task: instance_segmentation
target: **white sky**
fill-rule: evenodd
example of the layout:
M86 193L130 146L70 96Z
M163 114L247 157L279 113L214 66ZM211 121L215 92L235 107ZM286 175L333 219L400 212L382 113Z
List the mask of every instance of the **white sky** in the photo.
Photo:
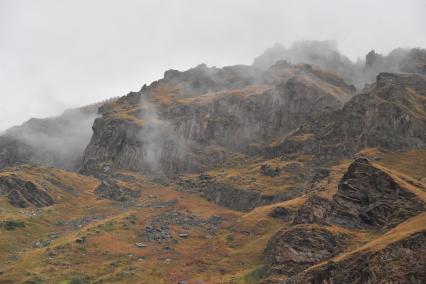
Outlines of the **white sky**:
M139 90L142 85L161 78L165 70L172 68L183 70L205 62L210 66L220 66L236 64L251 64L253 59L275 43L280 42L287 46L298 40L336 40L341 51L353 59L363 57L372 48L381 53L386 53L397 47L426 47L426 1L422 0L356 0L352 1L338 0L283 1L271 0L173 0L166 1L95 0L0 0L0 130L21 123L31 117L44 117L59 114L66 108L83 105L114 96L124 95L131 90Z

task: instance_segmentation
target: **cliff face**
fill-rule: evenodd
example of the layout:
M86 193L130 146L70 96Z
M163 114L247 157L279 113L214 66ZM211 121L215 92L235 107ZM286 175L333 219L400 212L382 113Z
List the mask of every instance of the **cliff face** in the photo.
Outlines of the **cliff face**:
M331 73L315 69L308 65L293 66L281 61L268 70L262 72L254 68L239 66L220 69L201 66L184 72L167 71L163 79L137 93L132 93L121 99L111 106L106 106L102 118L95 120L93 137L84 154L83 173L104 173L117 168L149 171L171 175L188 171L199 171L207 167L212 158L200 153L199 149L210 149L218 154L215 162L223 162L224 152L246 152L250 143L264 143L291 132L304 123L315 119L321 115L341 108L354 94L354 89L344 83L342 79Z
M426 110L425 106L426 98L426 76L416 74L400 74L382 73L377 76L377 82L367 91L353 97L342 109L323 116L315 122L304 125L290 136L285 138L281 144L270 146L259 150L268 156L295 153L313 154L322 159L328 160L352 155L366 147L379 147L390 150L416 148L425 148L426 134L425 130L426 124ZM309 137L302 141L298 137Z

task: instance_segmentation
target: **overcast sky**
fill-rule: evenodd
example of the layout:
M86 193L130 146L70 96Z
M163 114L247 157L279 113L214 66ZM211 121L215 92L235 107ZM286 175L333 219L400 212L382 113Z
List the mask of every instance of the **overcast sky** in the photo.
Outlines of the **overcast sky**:
M251 64L254 58L276 42L280 42L287 46L298 40L336 40L341 51L353 59L364 56L372 48L381 53L386 53L396 47L426 47L426 0L376 1L314 0L310 1L238 0L171 0L167 1L149 0L0 0L0 130L19 124L31 117L44 117L59 114L66 108L74 107L125 94L132 90L139 90L142 85L162 77L165 70L172 68L182 70L204 63L210 66L220 66L236 64Z

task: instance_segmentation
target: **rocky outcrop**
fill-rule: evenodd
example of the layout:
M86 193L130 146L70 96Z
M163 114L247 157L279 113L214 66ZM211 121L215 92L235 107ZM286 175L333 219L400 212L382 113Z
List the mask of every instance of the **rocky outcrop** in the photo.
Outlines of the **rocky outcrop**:
M100 185L95 189L95 193L99 199L107 199L122 202L129 202L134 201L140 196L140 192L138 191L127 188L121 185L116 181L111 179L107 179L102 181Z
M331 200L314 195L307 200L296 212L293 223L298 224L308 224L312 223L321 224L331 223L347 227L369 229L382 229L391 228L408 219L426 210L426 205L418 196L401 186L389 175L375 166L368 160L364 158L359 158L352 163L342 178L338 186L338 190Z
M143 88L141 92L132 93L101 109L103 116L95 121L93 136L84 154L82 172L88 174L108 174L116 169L126 169L173 176L180 173L201 171L216 164L210 162L214 155L205 155L205 149L220 149L224 152L246 152L250 143L268 143L272 139L289 133L307 121L340 108L353 94L354 90L335 74L325 72L307 65L294 66L280 62L264 72L249 66L234 66L221 69L207 67L203 65L184 72L174 71L167 71L163 79ZM216 163L223 162L223 154L216 155Z
M296 189L274 195L265 195L259 192L252 190L245 190L218 183L210 183L210 184L202 188L200 193L202 197L221 206L240 211L250 211L256 207L275 203L295 198L302 193L302 189Z
M310 224L314 223L319 224L325 224L327 219L331 212L332 208L331 203L328 199L324 198L314 195L307 200L303 205L299 207L295 215L293 222L295 224Z
M54 204L54 200L47 192L31 181L27 181L17 177L9 176L0 176L0 195L5 195L12 206L24 208L32 205L38 207L42 207L49 206Z
M95 168L98 175L107 174L111 173L114 168L129 169L140 170L142 165L142 144L138 137L141 127L138 125L124 120L112 119L105 119L97 118L94 123L93 128L93 134L91 140L84 153L83 167L80 171L86 174L90 174Z
M266 257L272 266L270 273L275 273L284 274L288 276L299 273L309 266L333 257L343 250L345 246L345 240L344 236L334 234L325 228L309 227L296 227L288 230L283 230L274 235L267 245L265 252Z
M302 188L292 188L280 193L268 195L255 190L242 189L231 185L216 181L215 179L207 175L199 175L199 180L180 180L178 183L180 191L196 193L207 200L224 207L243 212L249 211L259 206L267 205L283 201L292 199L302 194L303 190Z
M262 148L253 148L251 153L256 154L260 153L266 156L274 157L289 154L308 154L313 155L322 163L343 158L350 157L362 149L370 147L378 147L390 150L420 148L426 148L426 100L426 76L414 74L400 74L382 73L377 76L377 80L373 88L367 92L354 96L344 107L313 122L305 124L279 144Z
M411 217L425 210L426 207L423 201L413 193L405 189L393 180L393 178L381 170L375 167L366 159L361 158L354 161L350 166L340 182L337 193L333 196L332 213L330 217L331 222L345 226L356 227L371 227L388 228L393 227Z
M424 263L426 263L426 232L420 232L401 240L391 244L377 251L369 251L357 253L342 261L336 262L331 262L316 268L306 273L293 277L281 283L314 283L316 284L335 283L408 283L412 284L423 283L426 279L426 273L424 267Z

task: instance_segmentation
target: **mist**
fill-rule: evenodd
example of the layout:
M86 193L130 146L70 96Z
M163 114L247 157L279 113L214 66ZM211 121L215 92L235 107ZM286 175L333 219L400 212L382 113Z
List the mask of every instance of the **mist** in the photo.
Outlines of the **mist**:
M174 158L183 159L187 151L186 147L187 147L186 141L184 137L176 132L171 122L166 119L161 118L156 106L150 102L143 94L140 101L141 109L140 117L145 125L138 135L139 140L142 144L143 148L141 160L144 164L145 170L153 174L158 175L164 174L162 167L161 162L168 159L170 157L166 157L164 149L167 149L173 153Z
M66 109L99 101L111 97L120 96L162 77L165 70L171 69L184 70L202 63L212 66L224 66L238 64L251 64L253 59L278 42L288 49L295 42L303 40L334 40L338 51L353 62L363 58L372 49L381 54L387 54L396 47L426 47L425 25L426 4L421 0L395 1L267 1L193 1L189 0L169 1L104 1L2 0L0 6L0 131L21 123L32 117L46 117L58 115Z
M406 72L413 73L424 73L423 66L417 66L415 62L419 57L423 57L422 52L423 49L418 48L408 49L399 48L392 50L389 54L383 55L378 53L373 50L366 54L365 58L359 58L355 61L340 53L336 42L331 40L326 40L322 41L301 41L293 43L288 49L281 44L276 44L272 47L267 49L263 54L255 58L253 65L264 70L268 69L279 61L285 61L291 64L310 64L328 71L332 71L342 77L348 83L361 90L365 85L374 83L377 75L381 72L387 72L402 73Z
M19 159L23 158L27 162L52 166L68 170L77 170L81 165L83 152L89 142L92 135L92 126L95 118L98 116L97 111L99 104L95 104L87 107L66 110L62 115L44 119L32 119L19 126L15 126L6 130L0 138L0 167L9 166L8 160ZM17 164L13 162L11 165Z

